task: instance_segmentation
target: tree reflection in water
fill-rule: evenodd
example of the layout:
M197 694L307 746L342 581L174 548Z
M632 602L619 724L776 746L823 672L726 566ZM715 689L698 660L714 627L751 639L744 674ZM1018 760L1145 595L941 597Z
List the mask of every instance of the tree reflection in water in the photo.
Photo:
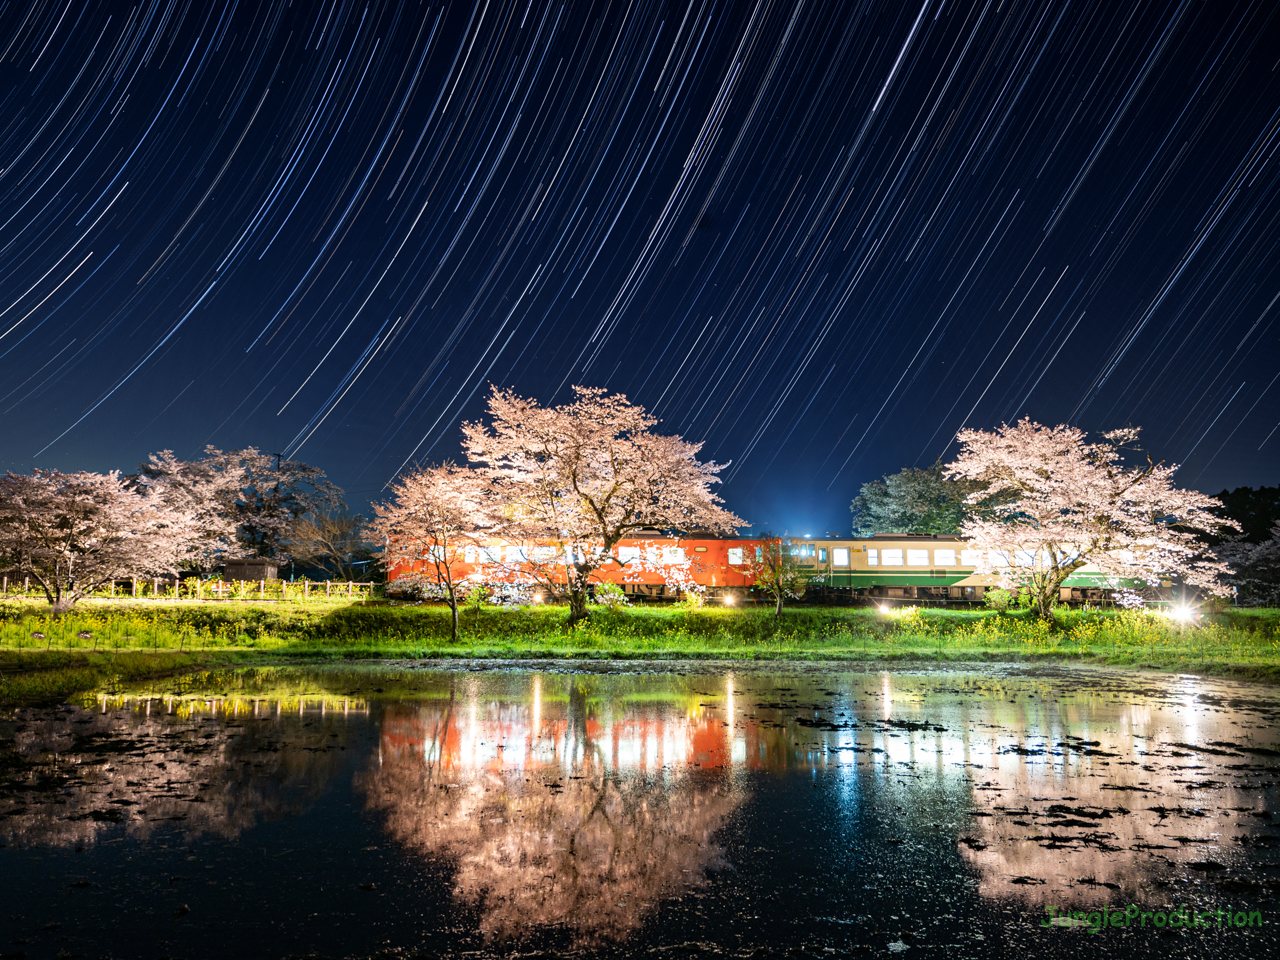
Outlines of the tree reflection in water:
M601 717L588 700L589 691L580 681L570 685L568 703L542 703L535 678L531 703L479 703L475 697L458 697L455 685L447 702L436 706L386 706L379 762L361 780L370 808L384 813L389 834L407 847L427 855L447 857L456 864L454 895L463 903L480 908L482 932L495 939L516 936L538 927L558 926L571 931L580 944L621 939L638 927L664 897L676 895L696 884L721 855L712 835L744 800L744 791L726 771L729 729L719 718L632 709Z
M325 711L323 701L291 701L282 724L279 700L185 700L168 697L102 697L94 710L71 707L22 709L0 726L0 841L18 847L88 845L109 831L144 840L165 826L175 826L188 840L206 833L230 839L260 822L299 814L322 793L341 764L340 752L349 746L352 731L346 720L353 705L337 701L337 711Z

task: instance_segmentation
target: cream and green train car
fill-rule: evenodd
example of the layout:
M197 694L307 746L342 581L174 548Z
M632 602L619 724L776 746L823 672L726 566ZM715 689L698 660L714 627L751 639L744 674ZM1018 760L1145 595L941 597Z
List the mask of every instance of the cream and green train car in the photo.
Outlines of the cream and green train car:
M983 602L987 590L1000 586L997 575L975 572L980 564L979 554L961 537L950 535L906 534L878 534L869 538L841 539L807 539L794 544L793 553L801 569L810 569L821 580L810 585L808 595L814 599L852 602L879 599L956 604ZM1103 602L1111 600L1111 580L1099 569L1088 565L1074 572L1061 587L1060 598L1064 603Z

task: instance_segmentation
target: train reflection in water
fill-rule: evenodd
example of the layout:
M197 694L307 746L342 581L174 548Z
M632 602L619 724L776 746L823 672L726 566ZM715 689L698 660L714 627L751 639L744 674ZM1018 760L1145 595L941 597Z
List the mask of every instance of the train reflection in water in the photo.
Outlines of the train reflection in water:
M620 937L639 926L660 900L689 888L723 857L716 834L765 781L786 773L832 774L844 817L864 822L883 816L901 843L949 835L987 898L1096 900L1100 889L1134 897L1152 880L1197 862L1225 834L1251 844L1257 821L1220 819L1219 812L1260 807L1252 772L1205 772L1204 759L1164 743L1232 735L1228 722L1199 705L1196 685L1160 691L1121 681L884 674L821 679L702 677L628 693L625 679L530 676L523 692L509 677L500 690L474 677L456 679L435 703L387 703L381 716L380 759L361 784L392 836L411 849L457 862L454 895L481 911L484 932L504 937L543 923L568 927L587 940Z
M268 855L219 860L214 878L293 883L302 897L322 899L343 872L405 896L426 886L440 925L499 939L538 931L584 943L618 943L670 905L767 895L750 884L762 869L791 884L821 874L856 900L879 871L895 897L926 888L955 903L1083 904L1164 901L1170 883L1205 902L1273 893L1277 700L1263 689L1209 680L1067 669L842 673L814 665L595 674L576 664L574 673L512 671L454 672L407 668L226 671L85 699L80 708L22 709L0 722L0 860L37 848L85 849L126 840L161 858L177 838L203 852L232 840ZM297 837L309 836L308 879L298 881ZM351 838L394 840L394 857ZM820 836L824 838L796 858L791 845ZM331 909L353 909L341 886Z

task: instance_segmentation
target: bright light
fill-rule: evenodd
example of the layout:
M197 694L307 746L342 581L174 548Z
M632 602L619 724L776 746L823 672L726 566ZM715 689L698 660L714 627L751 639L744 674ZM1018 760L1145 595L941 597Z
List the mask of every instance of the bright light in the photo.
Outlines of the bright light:
M1190 622L1199 617L1192 608L1181 606L1172 609L1169 614L1179 621L1185 623Z
M543 595L540 593L536 593L533 597L534 603L540 603L543 599Z
M731 605L735 602L735 598L731 595L726 595L723 602L727 605Z
M879 606L879 611L884 614L888 614L891 612L891 608L887 605L883 604Z

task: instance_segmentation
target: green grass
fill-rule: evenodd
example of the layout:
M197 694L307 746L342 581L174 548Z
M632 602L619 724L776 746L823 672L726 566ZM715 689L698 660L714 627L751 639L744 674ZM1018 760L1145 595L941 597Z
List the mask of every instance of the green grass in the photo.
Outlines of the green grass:
M77 650L25 651L0 651L0 704L50 703L60 702L89 689L110 689L117 684L143 680L151 680L216 666L234 664L239 656L223 651L196 653L129 651L108 653Z
M569 629L564 608L551 606L468 609L462 614L460 641L450 642L448 609L440 605L396 606L335 602L236 604L88 601L60 620L50 620L47 606L30 602L0 602L0 703L55 698L117 676L161 675L209 664L395 658L541 658L794 660L938 662L1009 661L1066 661L1148 667L1273 681L1280 681L1280 610L1232 610L1184 627L1161 613L1064 610L1050 623L1026 614L997 614L985 611L902 608L888 615L870 607L795 607L776 619L767 608L705 608L696 612L670 607L631 607L615 614L599 608L588 623Z

